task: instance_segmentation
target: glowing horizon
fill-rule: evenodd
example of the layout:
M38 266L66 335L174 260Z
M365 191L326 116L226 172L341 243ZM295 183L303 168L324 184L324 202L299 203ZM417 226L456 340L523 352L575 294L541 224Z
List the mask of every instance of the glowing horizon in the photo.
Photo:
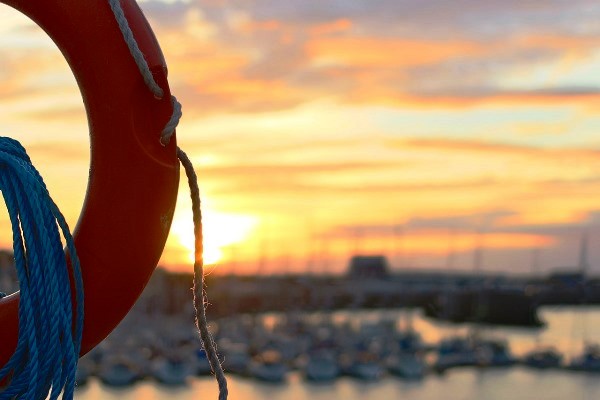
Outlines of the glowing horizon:
M386 254L394 267L445 268L451 257L454 269L470 269L477 246L484 247L484 268L491 271L528 272L531 268L532 252L539 251L542 270L577 265L578 246L585 230L592 243L600 238L600 29L596 24L600 12L591 0L576 0L566 3L504 1L468 2L459 11L446 1L432 0L425 4L388 1L325 4L291 0L284 5L266 0L226 3L209 0L150 0L140 2L168 60L171 89L184 104L184 117L178 129L178 142L195 163L202 189L205 221L205 261L218 271L246 273L273 273L277 271L341 272L354 253ZM77 86L62 55L40 29L6 6L0 6L0 133L20 139L43 174L52 194L74 228L84 199L89 163L89 146L85 114ZM193 241L187 189L182 182L172 230L160 263L170 269L191 269ZM0 214L1 246L10 247L10 228L6 214ZM590 258L596 274L600 274L600 252L590 245Z

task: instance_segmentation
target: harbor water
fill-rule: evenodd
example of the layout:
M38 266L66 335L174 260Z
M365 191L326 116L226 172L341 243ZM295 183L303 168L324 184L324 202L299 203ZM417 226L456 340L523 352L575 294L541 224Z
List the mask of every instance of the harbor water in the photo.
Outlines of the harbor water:
M419 382L407 382L391 377L387 377L378 382L366 383L343 377L330 384L312 384L304 382L298 375L292 374L285 384L275 385L255 381L250 379L231 376L228 380L230 399L247 400L335 400L394 399L427 400L433 399L456 400L593 400L600 398L600 380L597 376L561 371L533 371L518 366L510 369L500 370L476 370L466 369L451 371L442 376L432 375ZM119 389L107 388L96 380L91 381L76 392L76 399L93 400L168 400L217 399L218 393L214 379L206 377L192 380L187 388L169 388L147 381L141 382L130 388Z
M345 376L328 383L308 383L297 370L290 372L285 382L277 384L260 382L249 377L229 376L230 398L247 400L270 399L328 399L409 399L413 400L438 399L452 400L499 399L524 400L551 399L588 400L600 398L600 374L562 369L534 369L521 365L502 368L483 368L473 367L453 368L442 374L430 372L420 381L407 381L388 374L376 382L366 382ZM522 356L536 347L553 345L567 361L581 353L585 343L600 343L600 307L552 307L540 309L540 315L546 324L543 328L533 329L502 327L476 327L468 325L454 325L432 320L416 313L401 310L336 312L332 316L333 320L342 323L356 324L395 320L400 328L409 322L426 343L435 344L444 338L476 330L482 335L500 338L507 341L512 352L517 356ZM84 400L117 399L155 400L170 399L217 399L217 383L210 377L195 377L189 379L187 385L180 387L163 386L148 378L125 388L108 387L95 378L91 378L88 383L77 389L76 398ZM260 318L265 325L274 324L281 316L273 313ZM307 317L320 318L318 314Z

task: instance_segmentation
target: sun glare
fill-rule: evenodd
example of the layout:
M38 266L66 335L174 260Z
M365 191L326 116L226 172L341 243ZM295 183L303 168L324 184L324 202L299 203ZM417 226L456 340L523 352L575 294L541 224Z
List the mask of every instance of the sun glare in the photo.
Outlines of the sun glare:
M250 216L217 212L206 207L203 211L203 220L204 250L203 254L205 265L211 265L216 264L222 261L224 256L224 248L235 244L244 241L248 236L257 223L257 219ZM171 231L179 245L186 250L187 258L185 261L194 263L194 243L193 226L191 212L179 216L173 221Z

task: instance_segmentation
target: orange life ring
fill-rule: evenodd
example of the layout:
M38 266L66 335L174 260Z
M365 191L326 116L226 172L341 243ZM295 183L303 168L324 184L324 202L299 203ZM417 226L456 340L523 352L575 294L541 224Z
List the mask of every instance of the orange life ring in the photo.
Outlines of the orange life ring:
M81 353L86 353L107 336L127 313L142 291L159 260L169 231L176 200L179 178L179 168L174 137L165 148L159 142L161 132L172 112L165 61L151 28L134 0L121 0L122 7L135 37L157 82L164 91L164 96L158 100L147 88L121 34L107 0L0 0L23 13L45 30L64 55L76 78L85 104L90 128L91 164L88 188L82 212L74 232L75 243L82 267L85 298L85 317ZM0 367L6 363L15 350L18 334L18 310L19 296L17 292L0 300Z

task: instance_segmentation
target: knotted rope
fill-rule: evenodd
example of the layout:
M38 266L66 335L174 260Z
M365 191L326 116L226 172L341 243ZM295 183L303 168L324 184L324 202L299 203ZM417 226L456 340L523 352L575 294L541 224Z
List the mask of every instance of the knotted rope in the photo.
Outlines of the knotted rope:
M193 291L194 295L194 305L196 313L196 324L213 372L218 383L219 389L219 400L226 400L228 395L227 382L217 354L216 346L208 329L205 308L207 301L204 285L203 258L202 253L203 249L202 220L198 182L192 163L185 153L178 146L177 155L187 175L192 203L195 240L194 283ZM124 39L145 83L151 92L158 98L163 98L164 92L155 80L130 28L121 6L119 0L108 0ZM182 115L181 105L174 96L170 96L174 112L162 131L159 140L164 147L169 143Z
M51 198L43 181L20 143L7 137L0 137L0 186L8 211L13 233L13 248L17 273L20 284L19 323L19 334L16 350L5 366L0 371L0 380L9 377L11 382L0 394L0 399L22 398L27 399L56 399L64 389L63 399L72 399L83 326L83 286L79 262L70 231L63 216ZM65 239L71 260L76 302L75 324L72 320L73 313L71 287L59 227Z

